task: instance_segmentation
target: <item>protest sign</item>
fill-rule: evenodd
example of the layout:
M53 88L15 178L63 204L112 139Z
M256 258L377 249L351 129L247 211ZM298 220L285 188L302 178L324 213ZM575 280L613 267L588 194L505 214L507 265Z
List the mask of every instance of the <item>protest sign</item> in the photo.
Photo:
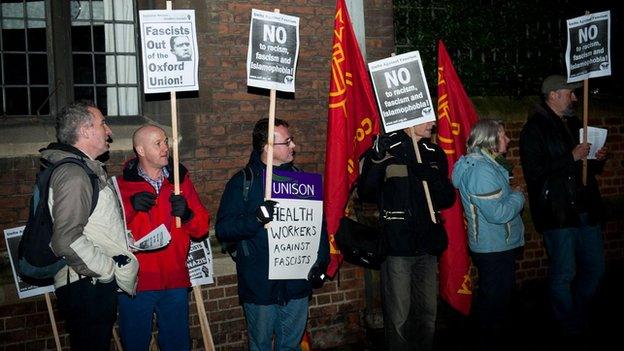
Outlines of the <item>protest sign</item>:
M18 255L18 246L22 236L25 226L13 228L4 230L6 245L13 274L15 284L19 298L21 299L44 294L51 292L55 290L53 285L46 286L42 287L31 285L23 281L16 271L16 262Z
M291 92L295 92L295 72L299 48L299 18L274 12L270 12L252 9L247 60L247 82L248 86Z
M144 87L144 93L157 93L177 91L187 91L198 90L198 55L195 22L195 10L141 10L139 14L141 34Z
M610 11L596 13L582 16L567 20L567 45L565 58L568 78L568 82L574 82L595 77L607 76L611 75L610 42Z
M436 120L429 91L424 73L420 56L418 50L369 63L369 67L385 132L387 133L427 122Z
M205 239L204 241L198 242L191 241L191 244L187 259L187 265L192 286L199 286L214 283L213 259L209 239Z
M279 206L275 208L274 219L268 229L269 249L269 279L275 280L284 279L307 279L308 272L316 260L321 236L323 210L322 205L322 179L320 174L279 171L275 170L273 176L271 198L278 202Z

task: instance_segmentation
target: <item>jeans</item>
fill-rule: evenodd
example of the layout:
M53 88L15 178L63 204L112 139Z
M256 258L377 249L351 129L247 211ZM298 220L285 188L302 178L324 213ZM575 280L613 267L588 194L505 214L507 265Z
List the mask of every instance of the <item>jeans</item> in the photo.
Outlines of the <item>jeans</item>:
M504 338L504 325L508 317L511 300L515 283L515 267L516 249L499 252L481 253L471 252L472 260L478 271L478 284L471 312L475 319L477 327L478 350L500 350L504 348L501 342Z
M582 226L578 228L573 227L544 231L544 239L550 262L549 271L549 291L555 319L559 322L564 334L580 334L586 326L586 320L587 306L595 294L605 270L605 263L602 233L599 226L590 226L586 224L586 216L581 216Z
M244 303L244 309L247 325L249 340L249 347L250 351L264 351L268 350L285 351L300 351L300 343L306 326L308 313L308 297L299 299L291 300L285 305L259 305L248 303ZM273 348L272 338L275 333L275 347Z
M163 290L138 292L133 298L125 294L119 294L118 300L119 304L119 326L124 351L145 350L149 349L152 333L152 320L155 311L158 328L158 344L160 350L190 350L188 291L187 288L179 288Z
M71 350L96 350L109 351L113 325L116 319L117 301L117 286L115 282L103 283L98 282L93 284L91 278L84 278L77 281L61 287L56 290L57 304L60 313L66 321L66 327L70 336Z
M413 257L388 256L381 267L381 284L385 339L386 349L394 351L407 350L414 350L425 351L432 350L436 319L438 286L437 279L437 260L436 256L426 254Z

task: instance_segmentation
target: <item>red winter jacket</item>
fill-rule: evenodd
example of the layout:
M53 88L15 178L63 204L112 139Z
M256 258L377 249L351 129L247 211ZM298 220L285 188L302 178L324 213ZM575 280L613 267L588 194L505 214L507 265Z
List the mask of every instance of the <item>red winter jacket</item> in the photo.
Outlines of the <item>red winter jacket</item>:
M173 171L171 161L167 168L170 177L164 180L154 206L147 212L134 211L130 199L134 194L145 191L156 193L155 189L138 174L138 158L127 162L124 168L122 177L117 177L125 212L128 229L132 232L134 239L138 240L160 225L164 223L172 238L170 243L163 249L152 251L134 252L139 262L138 284L137 292L155 290L190 287L190 283L187 265L187 257L190 245L190 238L199 239L208 233L210 216L208 212L202 204L185 168L180 163L180 194L184 196L193 214L192 218L187 222L182 224L180 228L175 228L175 218L171 214L171 204L169 200L170 195L174 193Z

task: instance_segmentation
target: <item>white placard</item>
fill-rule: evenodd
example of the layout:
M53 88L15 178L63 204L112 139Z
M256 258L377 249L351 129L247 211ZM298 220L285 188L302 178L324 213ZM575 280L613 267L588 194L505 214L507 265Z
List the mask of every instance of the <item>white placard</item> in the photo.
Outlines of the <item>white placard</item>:
M587 141L591 144L589 153L587 159L596 159L596 152L603 147L606 141L607 135L607 129L588 126L587 135ZM583 130L581 127L579 130L579 139L582 144L583 142Z
M611 68L612 62L610 58L610 11L606 11L582 16L567 20L567 45L565 58L567 71L568 82L575 82L594 77L608 76L611 75Z
M198 52L194 10L141 10L139 13L141 36L144 88L145 93L157 93L177 91L189 91L198 90Z
M387 133L420 124L436 120L435 114L418 50L403 54L372 62L368 64L385 132Z
M260 88L273 89L286 92L295 92L295 72L297 63L299 47L299 18L283 14L252 9L247 60L247 85Z
M213 258L209 239L205 239L204 241L198 242L192 241L187 259L187 265L192 286L199 286L213 283L214 281Z
M22 299L47 293L52 292L55 290L53 285L44 286L42 287L31 285L23 281L16 271L16 264L18 257L18 246L25 226L13 228L4 230L5 239L10 262L13 273L14 280L17 291L18 297Z

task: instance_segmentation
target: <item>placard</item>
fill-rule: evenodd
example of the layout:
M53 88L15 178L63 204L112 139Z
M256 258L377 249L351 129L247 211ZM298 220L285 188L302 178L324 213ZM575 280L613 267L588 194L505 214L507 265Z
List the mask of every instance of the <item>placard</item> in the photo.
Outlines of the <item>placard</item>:
M192 286L199 286L213 283L214 281L213 258L209 239L206 239L200 242L191 241L191 244L187 259L187 265L189 272L190 281Z
M611 75L610 42L610 11L590 14L567 20L567 35L566 63L568 82L575 82L594 77L608 76Z
M144 88L145 93L157 93L177 91L189 91L198 90L198 54L194 10L140 10L139 15L141 36Z
M18 297L22 299L39 295L51 292L55 290L53 285L44 286L42 287L31 285L23 281L17 273L16 269L18 256L18 246L22 236L25 226L13 228L3 230L4 234L14 279L15 284L17 291Z
M295 92L295 72L297 63L299 47L299 18L279 13L252 9L247 60L247 85L260 88L273 89L286 92Z
M388 133L416 125L436 120L429 91L424 73L420 56L418 50L372 62L368 64L385 132Z
M272 191L272 199L278 202L279 206L275 208L274 219L268 228L269 252L269 280L290 279L306 279L310 269L316 261L321 237L323 210L322 193L322 178L320 174L281 171L275 170L273 174Z

